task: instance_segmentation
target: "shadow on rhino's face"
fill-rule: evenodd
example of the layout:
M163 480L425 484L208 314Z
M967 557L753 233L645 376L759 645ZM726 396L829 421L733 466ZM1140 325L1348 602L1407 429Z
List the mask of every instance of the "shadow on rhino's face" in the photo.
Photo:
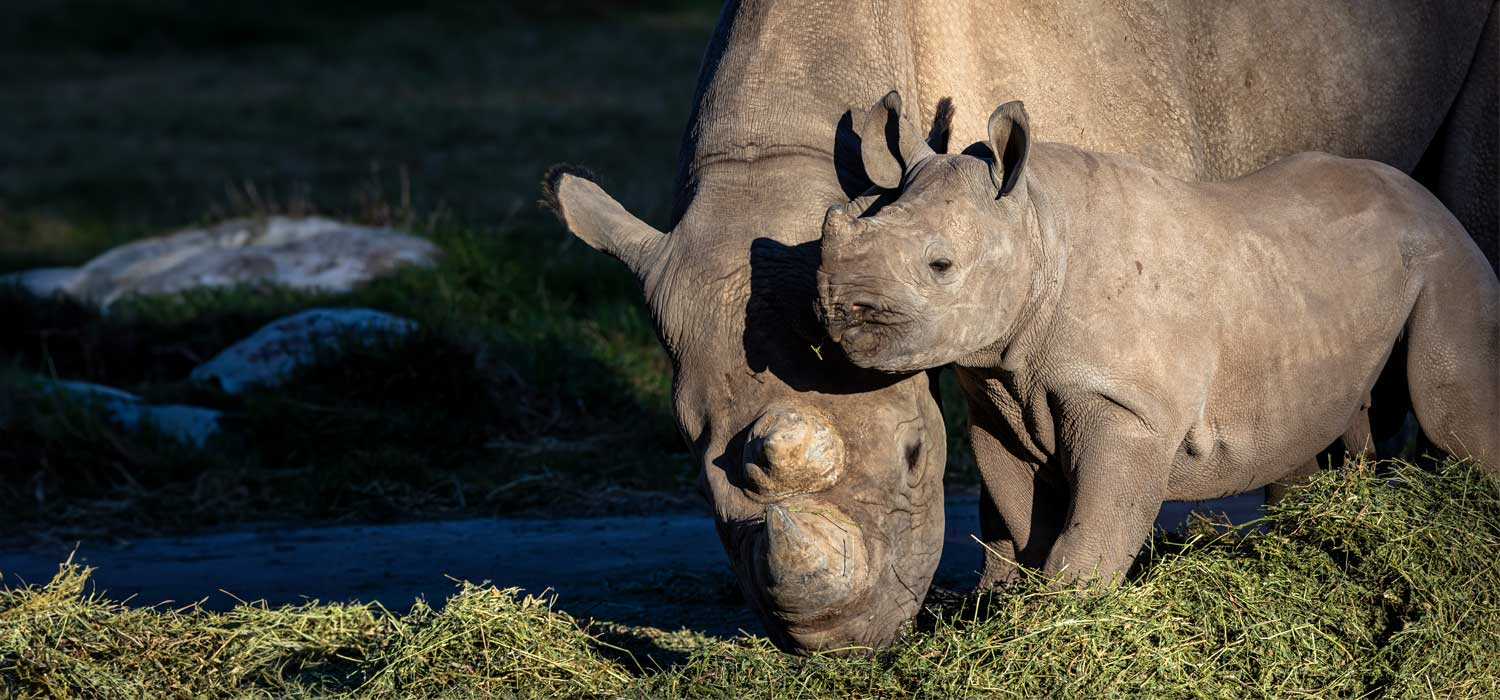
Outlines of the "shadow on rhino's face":
M946 449L942 418L926 375L899 377L860 369L849 363L835 344L817 342L821 332L815 314L816 243L790 247L763 239L753 245L750 286L742 335L743 360L722 351L705 360L687 352L677 364L678 415L703 464L700 486L714 510L720 535L745 595L777 645L789 651L832 650L882 646L897 638L919 609L937 565L943 537L942 478Z
M925 374L894 376L856 368L826 336L816 317L818 243L790 245L725 229L762 202L777 206L804 198L818 206L844 193L814 184L827 175L826 162L803 160L812 179L779 178L718 187L711 202L733 206L726 213L708 205L685 213L668 236L633 217L582 172L562 167L549 173L544 194L572 233L623 262L637 275L674 368L674 413L700 464L700 483L743 591L775 644L791 652L880 646L897 637L918 610L939 560L943 534L942 475L946 452L942 418ZM787 210L755 222L757 230L790 232L804 229L803 213Z

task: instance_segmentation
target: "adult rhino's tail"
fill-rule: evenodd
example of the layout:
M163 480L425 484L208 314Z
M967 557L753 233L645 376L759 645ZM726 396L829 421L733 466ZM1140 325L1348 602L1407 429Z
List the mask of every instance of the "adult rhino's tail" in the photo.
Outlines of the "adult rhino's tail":
M951 136L953 120L956 112L951 97L942 97L937 104L932 124L926 141L935 153L943 154L948 153Z

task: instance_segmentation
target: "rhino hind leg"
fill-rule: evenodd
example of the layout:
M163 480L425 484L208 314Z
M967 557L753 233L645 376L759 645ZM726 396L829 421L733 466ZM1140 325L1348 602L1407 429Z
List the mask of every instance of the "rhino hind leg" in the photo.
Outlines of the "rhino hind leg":
M1344 454L1353 459L1366 459L1373 458L1375 453L1369 413L1371 404L1371 394L1367 392L1359 409L1354 416L1348 429L1342 437Z
M1320 470L1320 466L1325 455L1329 455L1334 448L1330 447L1318 456L1295 468L1292 472L1269 484L1264 487L1264 498L1266 505L1273 505L1283 500L1296 487L1306 483L1310 478Z
M1347 459L1370 459L1375 455L1372 438L1370 416L1371 397L1368 392L1351 420L1349 427L1340 439L1317 456L1296 468L1292 472L1265 486L1264 497L1267 505L1275 504L1285 498L1290 490L1305 483L1325 465L1335 467Z
M1431 269L1406 324L1407 351L1406 372L1411 402L1422 436L1428 444L1454 457L1476 459L1488 473L1500 477L1500 283L1484 261L1473 255L1456 251L1442 256L1443 267Z

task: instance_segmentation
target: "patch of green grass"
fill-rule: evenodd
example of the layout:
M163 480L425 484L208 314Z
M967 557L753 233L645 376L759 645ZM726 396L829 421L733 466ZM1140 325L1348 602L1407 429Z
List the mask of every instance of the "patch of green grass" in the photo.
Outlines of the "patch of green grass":
M431 237L446 253L437 270L408 270L344 296L234 288L123 302L103 316L84 305L0 291L0 505L9 515L0 532L65 535L93 529L192 529L268 518L373 519L511 513L565 505L574 512L628 509L631 492L668 490L680 504L694 481L668 408L670 376L632 278L614 262L573 241L536 205L541 174L556 161L587 162L627 207L664 226L678 150L700 57L719 3L699 0L580 0L558 3L452 1L417 6L388 2L229 2L211 12L184 0L23 0L8 6L0 41L0 271L80 263L115 245L176 227L233 216L319 213L364 224L390 225ZM285 389L232 398L185 382L190 369L273 319L313 306L369 306L417 320L423 330L404 342L367 348L304 373ZM224 410L227 436L197 456L155 437L126 433L58 400L41 401L21 387L35 375L99 382L164 402L185 402Z
M677 152L699 63L719 3L709 0L577 0L555 3L456 0L422 6L389 2L229 2L209 13L187 0L20 0L0 31L0 271L79 264L108 248L179 226L233 216L320 213L359 223L392 226L431 237L446 253L437 270L408 270L345 296L234 288L120 302L105 316L85 305L0 290L0 371L98 382L139 393L154 401L194 403L226 411L230 438L198 456L94 420L20 394L0 375L0 397L17 420L0 422L0 534L49 530L59 537L94 528L194 529L274 517L378 519L520 512L564 503L573 511L629 509L625 496L641 489L688 493L694 478L669 410L670 375L633 280L617 263L582 246L535 206L541 173L556 161L586 162L620 201L651 223L666 226ZM369 306L420 321L424 331L404 343L367 349L306 373L285 390L229 398L184 382L190 369L274 319L313 306ZM961 399L945 371L951 484L974 484Z
M1111 591L1059 591L1036 579L956 605L928 607L915 632L892 648L859 658L785 656L759 637L722 641L695 635L577 620L550 609L550 600L490 586L466 584L439 609L420 602L405 615L374 607L316 603L272 609L246 604L228 612L130 608L87 593L87 570L68 564L49 585L0 592L0 678L15 698L228 697L411 698L522 697L803 698L843 697L1188 698L1478 698L1500 693L1500 487L1466 465L1448 463L1430 471L1399 463L1379 475L1371 463L1319 474L1309 486L1268 511L1265 530L1223 534L1205 526L1185 543L1159 544L1139 577Z
M115 508L110 527L179 530L266 519L385 519L521 512L561 504L581 513L627 507L618 493L640 490L686 493L694 478L669 409L670 372L632 278L612 262L546 229L518 228L492 233L444 224L428 232L446 253L436 269L409 269L348 294L329 295L281 290L222 289L123 301L105 314L66 300L38 300L16 290L0 291L0 313L12 322L0 348L8 358L10 420L0 421L0 460L10 478L0 487L0 502L12 516L0 532L34 531L42 524L67 534L96 521L86 503ZM282 388L231 396L185 380L193 367L272 320L310 306L368 306L416 320L421 330L401 340L349 345L343 356L304 371ZM187 403L223 410L225 434L201 454L177 448L168 440L126 433L54 396L44 399L23 389L24 378L41 375L95 382L132 391L158 403Z

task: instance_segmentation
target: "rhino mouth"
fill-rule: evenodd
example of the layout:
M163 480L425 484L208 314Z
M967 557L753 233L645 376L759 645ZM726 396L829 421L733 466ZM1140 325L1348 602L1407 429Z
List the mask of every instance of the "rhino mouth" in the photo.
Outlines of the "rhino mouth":
M913 320L911 316L899 310L890 304L879 300L866 298L856 298L847 302L828 305L825 315L825 321L832 339L837 343L842 343L845 335L865 330L874 330L870 327L895 327L905 325Z
M892 349L901 347L916 319L911 316L892 307L869 302L852 302L834 308L828 318L827 327L830 339L842 349L846 356L860 364L860 360L874 360Z

